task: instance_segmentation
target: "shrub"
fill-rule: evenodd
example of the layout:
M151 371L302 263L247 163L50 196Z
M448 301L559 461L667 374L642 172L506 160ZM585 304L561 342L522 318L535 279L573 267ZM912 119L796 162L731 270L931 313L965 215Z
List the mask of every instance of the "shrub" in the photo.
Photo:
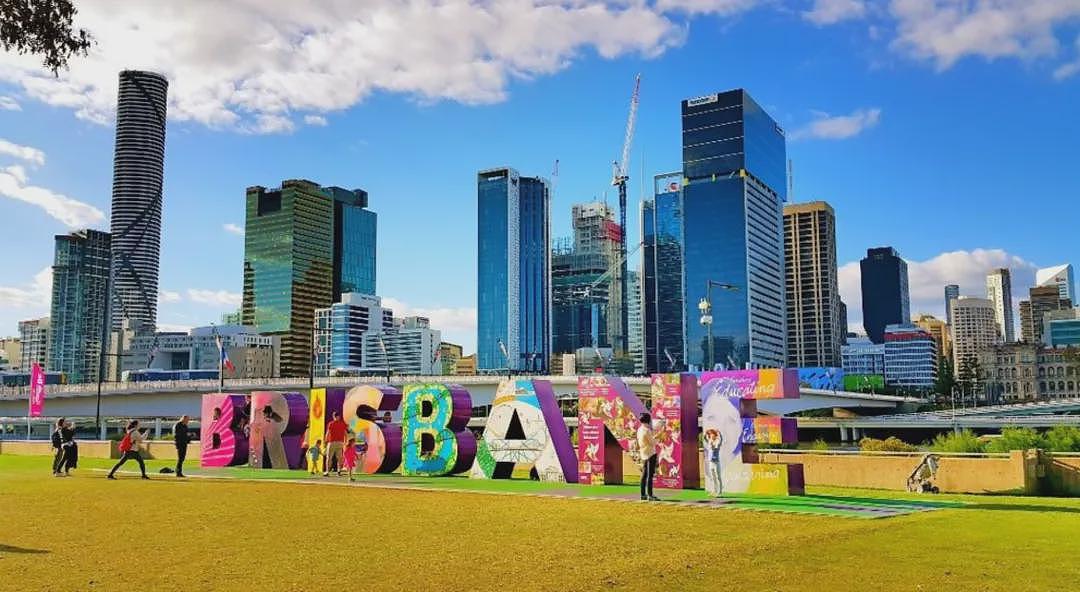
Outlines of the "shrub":
M1001 436L990 440L986 445L986 452L1007 452L1015 450L1024 450L1040 448L1046 449L1046 441L1044 437L1032 428L1010 427L1006 427L1002 429Z
M826 451L830 449L829 444L820 438L812 442L809 446L809 450L816 451Z
M861 439L859 443L860 450L864 451L881 452L914 452L918 450L915 446L907 443L893 436L891 436L884 440L866 437Z
M1060 425L1052 428L1044 434L1044 438L1046 445L1046 450L1054 452L1080 452L1080 427Z
M980 453L985 451L985 443L978 438L971 430L965 429L959 432L951 432L944 434L940 434L934 438L930 445L930 450L935 452L956 453Z

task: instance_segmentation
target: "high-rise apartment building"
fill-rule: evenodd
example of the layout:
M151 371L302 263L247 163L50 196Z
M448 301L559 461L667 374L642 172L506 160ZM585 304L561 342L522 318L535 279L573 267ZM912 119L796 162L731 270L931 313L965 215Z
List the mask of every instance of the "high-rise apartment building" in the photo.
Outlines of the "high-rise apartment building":
M654 199L642 203L641 226L643 258L642 286L644 347L646 373L671 372L685 368L683 268L683 225L681 192L682 188L682 172L657 175L654 179Z
M48 367L48 358L50 339L50 317L20 321L18 327L20 338L21 352L20 367L23 372L29 372L34 362L40 364L43 370Z
M110 273L110 234L95 230L84 230L55 236L55 246L51 308L51 329L48 360L48 371L65 373L69 383L95 382L98 378L102 352L108 333L106 325L108 321L108 289Z
M946 323L950 325L952 324L951 311L951 305L952 301L959 297L959 286L955 284L951 284L944 287L946 319Z
M786 361L785 277L782 205L787 193L786 141L783 129L742 89L682 100L683 224L684 298L684 331L688 365L700 368L716 364L738 367L782 367ZM711 290L711 325L702 325L700 306ZM727 284L735 289L708 289L711 283Z
M785 205L784 210L784 231L787 319L787 367L837 367L841 363L840 348L842 343L836 256L835 215L831 206L823 201Z
M357 369L365 367L365 361L363 357L363 335L371 330L377 332L393 328L393 311L383 307L381 299L377 296L347 292L342 295L340 300L327 308L317 309L315 313L316 334L314 363L316 376L330 376L334 369Z
M938 353L935 341L930 333L912 324L891 324L886 327L884 333L884 347L885 381L888 386L926 390L932 388L936 382Z
M478 313L477 366L481 373L510 369L540 372L547 369L551 351L550 199L548 182L543 178L522 177L512 168L497 168L478 172Z
M965 367L969 367L977 361L980 350L998 342L993 302L988 299L960 296L952 304L951 310L953 322L950 327L953 352L953 363L954 373L958 376L962 374Z
M241 313L243 325L254 327L261 333L280 337L280 372L283 377L307 376L310 371L315 310L329 307L334 301L334 294L347 293L354 286L374 288L375 214L366 211L367 194L360 190L349 191L334 187L322 187L308 180L285 180L279 188L249 187L246 193L246 223L243 300Z
M1011 271L1007 268L998 268L989 273L987 277L987 298L994 304L995 314L995 322L998 328L999 341L1008 343L1015 340L1011 288Z
M951 360L952 351L950 337L949 326L944 322L931 315L925 314L921 314L913 323L918 327L930 334L935 343L935 348L938 354L937 369L940 373L942 362L945 360Z
M1043 343L1044 318L1048 312L1068 309L1072 307L1072 303L1069 299L1061 297L1061 291L1058 285L1051 283L1047 285L1033 287L1029 291L1029 299L1021 302L1019 307L1021 320L1021 337L1026 343L1039 344Z
M116 117L116 134L110 228L112 277L111 323L114 330L119 328L125 319L152 330L156 324L160 254L163 173L168 82L161 74L124 69L119 75L119 92Z
M884 343L884 328L890 324L900 324L911 323L907 264L891 246L867 249L867 256L860 261L861 281L861 290L863 306L863 323L867 336L875 343Z
M1037 270L1035 281L1037 287L1052 286L1056 286L1059 291L1059 295L1062 300L1068 300L1073 303L1077 302L1077 296L1075 290L1075 280L1072 264L1063 264Z

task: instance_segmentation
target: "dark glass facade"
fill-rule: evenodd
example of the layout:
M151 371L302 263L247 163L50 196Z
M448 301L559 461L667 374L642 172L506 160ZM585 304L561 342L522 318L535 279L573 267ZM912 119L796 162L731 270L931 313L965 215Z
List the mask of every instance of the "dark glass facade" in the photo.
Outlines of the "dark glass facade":
M643 202L642 209L643 270L642 288L644 345L646 373L666 372L683 369L685 365L684 333L683 258L682 173L655 176L654 183L654 199Z
M270 190L258 186L247 189L244 276L242 313L243 324L254 327L260 333L280 336L280 372L283 377L307 376L310 368L314 309L329 307L333 298L334 242L334 200L317 184L301 180L284 181L281 188Z
M372 295L376 294L376 253L377 214L368 209L368 193L360 189L348 190L337 187L327 187L326 191L334 198L334 302L339 302L342 294L353 293Z
M521 177L512 168L484 170L478 174L478 317L477 366L480 371L506 370L508 363L515 370L547 370L550 353L550 270L549 189L544 179ZM499 345L500 341L506 349L505 356Z
M51 308L51 328L47 369L51 372L65 372L70 383L95 382L98 376L103 333L107 322L107 294L110 270L110 234L101 231L85 230L66 235L56 235Z
M891 246L867 249L867 256L860 261L862 302L863 306L863 324L867 335L873 343L879 344L884 343L885 326L892 324L907 324L911 323L907 264Z
M595 252L591 253L557 252L552 254L553 316L553 353L573 353L580 348L612 346L608 335L607 307L610 282L599 281L609 268L608 256Z
M782 206L787 194L786 145L783 129L742 89L682 101L683 153L683 186L682 191L684 282L683 317L687 364L696 367L707 366L708 328L700 323L699 301L706 297L708 281L735 285L737 292L715 288L711 291L713 362L730 367L782 367L786 360L785 285L783 251Z

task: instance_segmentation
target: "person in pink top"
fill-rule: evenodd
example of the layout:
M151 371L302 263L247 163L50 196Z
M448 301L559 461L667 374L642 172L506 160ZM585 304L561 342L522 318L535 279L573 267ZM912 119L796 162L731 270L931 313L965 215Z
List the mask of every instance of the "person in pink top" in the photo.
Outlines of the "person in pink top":
M347 441L342 456L343 460L342 463L347 472L350 481L354 481L354 472L357 462L357 456L356 441L355 437L350 437Z

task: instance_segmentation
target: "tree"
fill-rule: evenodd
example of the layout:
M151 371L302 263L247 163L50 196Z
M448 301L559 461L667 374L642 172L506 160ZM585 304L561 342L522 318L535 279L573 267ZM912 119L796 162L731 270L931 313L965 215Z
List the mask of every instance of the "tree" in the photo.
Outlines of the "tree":
M956 385L953 366L951 360L947 358L942 358L935 386L935 391L939 394L947 397L951 395L953 389Z
M94 40L86 29L74 29L72 23L77 10L71 0L0 0L0 43L5 51L42 56L44 66L57 76L61 69L67 69L69 57L81 55L85 56Z

